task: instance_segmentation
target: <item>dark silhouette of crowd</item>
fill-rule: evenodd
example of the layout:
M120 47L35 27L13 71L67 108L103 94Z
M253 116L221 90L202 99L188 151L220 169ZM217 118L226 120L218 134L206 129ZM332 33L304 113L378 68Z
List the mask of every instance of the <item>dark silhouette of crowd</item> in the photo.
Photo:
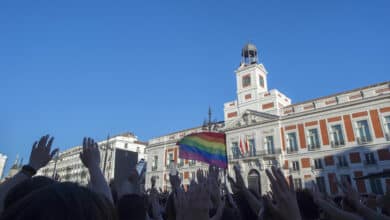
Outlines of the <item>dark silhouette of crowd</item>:
M188 187L184 188L178 175L170 175L171 193L156 188L155 179L151 179L151 188L146 190L142 189L138 172L134 169L127 176L108 184L100 168L100 155L97 143L92 138L84 138L82 152L80 156L81 162L89 169L90 179L88 186L82 186L76 183L62 182L43 176L35 176L36 172L51 160L58 150L50 150L54 139L48 135L43 137L33 145L29 161L17 174L0 185L0 220L43 219L69 220L75 219L98 220L102 219L139 220L242 220L262 219L267 220L313 220L317 219L342 220L390 220L390 197L387 193L381 196L377 195L370 195L375 199L375 205L369 202L372 198L360 195L348 182L337 183L342 193L336 196L325 195L319 192L318 188L313 181L311 189L295 190L291 176L286 178L281 170L275 167L266 171L270 184L271 191L263 195L259 195L246 187L238 166L234 167L235 177L228 176L228 185L217 167L211 165L206 175L201 169L196 172L197 181L192 181Z

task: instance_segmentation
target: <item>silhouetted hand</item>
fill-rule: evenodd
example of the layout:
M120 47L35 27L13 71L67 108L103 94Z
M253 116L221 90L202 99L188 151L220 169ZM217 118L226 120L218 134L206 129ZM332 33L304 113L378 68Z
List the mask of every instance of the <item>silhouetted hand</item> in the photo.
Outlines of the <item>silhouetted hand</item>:
M177 190L174 195L174 201L177 218L177 220L209 220L210 197L205 182L204 182L200 184L196 183L192 185L186 193L181 189Z
M340 184L339 182L338 184L339 186L343 192L348 205L351 205L355 210L358 209L361 204L360 201L360 196L358 192L353 188L349 182L345 181Z
M96 168L100 168L100 154L99 150L98 145L92 138L84 138L83 141L83 149L81 153L80 154L80 158L84 165L89 169Z
M42 136L39 141L33 144L29 160L29 166L33 167L36 170L38 170L46 165L54 156L58 151L58 149L53 149L55 150L51 151L51 148L54 138L48 135L44 136Z
M290 186L288 184L281 170L277 169L273 165L272 169L272 173L268 170L265 171L271 183L271 185L273 200L277 203L268 202L268 206L273 216L277 216L280 220L300 220L301 217L296 197L296 193L292 181L292 176L289 176Z
M152 189L150 195L149 200L150 198L150 202L152 209L152 218L157 220L158 219L162 219L161 212L162 208L159 202L159 195L157 191Z
M235 193L239 191L247 189L245 185L245 183L240 171L240 169L236 166L233 167L235 174L235 178L236 178L235 182L234 179L230 176L228 176L228 180L231 185L231 190L232 188L233 193Z
M204 183L206 180L206 178L205 178L203 170L199 169L198 169L196 173L198 183Z
M151 187L154 188L155 188L156 183L156 179L153 175L151 178Z
M178 175L178 173L177 173L174 175L169 174L169 178L173 191L178 191L176 190L180 189L181 180L180 179Z
M221 194L220 196L220 191L218 179L219 175L219 168L215 166L211 165L209 167L208 177L206 183L207 181L207 187L211 196L211 199L214 206L212 207L218 207L219 205Z
M317 185L316 185L313 180L312 184L312 188L311 192L313 199L313 200L326 214L330 216L331 219L340 220L348 219L349 220L362 220L363 218L355 213L348 212L339 208L332 200L326 200L323 195L319 192Z

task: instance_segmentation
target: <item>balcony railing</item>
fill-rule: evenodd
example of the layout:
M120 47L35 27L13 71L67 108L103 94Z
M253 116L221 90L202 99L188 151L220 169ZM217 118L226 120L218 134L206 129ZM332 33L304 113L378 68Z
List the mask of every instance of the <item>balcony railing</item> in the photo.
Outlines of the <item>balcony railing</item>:
M264 159L270 158L274 158L276 155L281 154L281 149L274 149L273 151L263 150L258 151L242 155L229 155L228 158L230 160L249 159L263 157L264 157Z
M298 148L287 148L287 153L289 154L293 153L297 153L298 152Z
M334 148L340 147L345 145L345 143L342 139L342 141L336 140L338 141L331 141L331 147Z
M366 144L372 141L372 139L368 137L357 137L357 143L360 144Z
M313 151L321 149L320 148L320 144L316 143L318 144L308 144L307 147L309 151Z
M152 166L152 171L156 171L157 170L157 166Z

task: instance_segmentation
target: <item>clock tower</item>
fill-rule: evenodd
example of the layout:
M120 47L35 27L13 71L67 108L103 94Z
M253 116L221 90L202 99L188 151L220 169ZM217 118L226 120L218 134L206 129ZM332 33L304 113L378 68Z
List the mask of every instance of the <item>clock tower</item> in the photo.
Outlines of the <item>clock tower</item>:
M258 54L256 46L252 44L246 44L242 49L241 56L241 60L240 67L236 71L236 78L237 86L236 84L238 102L241 104L245 103L252 102L257 99L259 94L267 91L267 72L263 65L258 63Z
M282 108L291 104L291 100L286 96L277 90L276 89L268 90L267 77L268 73L263 64L259 62L257 47L253 44L249 43L242 48L240 65L235 72L236 78L236 93L237 95L236 100L225 103L224 108L225 118L225 122L229 123L238 119L245 115L247 111L263 113L270 115L278 116L282 114Z

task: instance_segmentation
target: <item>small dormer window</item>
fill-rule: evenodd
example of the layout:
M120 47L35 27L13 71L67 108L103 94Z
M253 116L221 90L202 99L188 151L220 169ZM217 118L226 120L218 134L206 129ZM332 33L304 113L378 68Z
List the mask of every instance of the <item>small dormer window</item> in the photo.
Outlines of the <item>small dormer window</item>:
M259 83L262 88L264 88L264 79L262 75L259 75Z
M244 77L243 75L242 81L242 85L243 87L247 87L251 85L251 80L250 75L245 75Z

